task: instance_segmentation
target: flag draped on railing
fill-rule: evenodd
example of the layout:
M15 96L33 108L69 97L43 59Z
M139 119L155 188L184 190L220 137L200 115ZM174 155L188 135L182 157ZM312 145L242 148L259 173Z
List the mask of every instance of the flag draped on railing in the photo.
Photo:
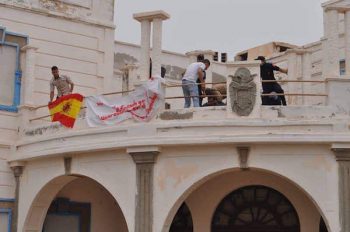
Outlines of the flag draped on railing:
M75 121L79 114L84 97L82 95L78 94L70 94L61 97L55 101L51 102L48 106L50 113L52 122L58 121L59 122L63 125L69 128L73 128Z
M162 88L162 78L155 77L149 80L145 83L137 88L126 96L111 97L101 96L90 96L85 98L85 102L87 109L86 117L88 125L92 127L103 125L112 125L123 121L132 118L136 120L145 122L150 120L155 115L162 104L164 105L164 88Z

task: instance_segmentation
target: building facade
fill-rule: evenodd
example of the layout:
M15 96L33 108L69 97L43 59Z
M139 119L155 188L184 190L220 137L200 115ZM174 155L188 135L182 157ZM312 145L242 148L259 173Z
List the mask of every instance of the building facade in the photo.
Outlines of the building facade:
M161 50L163 21L171 17L163 11L136 13L133 18L141 23L141 46L114 41L114 0L33 0L29 1L0 0L0 195L0 231L51 232L61 231L82 232L128 232L206 232L243 231L260 232L264 231L287 232L350 232L350 101L347 96L350 91L350 4L347 0L333 0L323 4L325 35L320 41L300 47L283 44L283 49L269 50L268 60L289 69L288 75L278 75L280 81L291 80L282 85L288 95L288 106L261 106L260 63L249 59L249 49L246 61L214 62L215 52L210 50L194 51L182 54ZM45 106L49 98L50 66L57 65L63 74L69 75L76 85L76 91L86 96L114 92L125 94L149 78L150 63L152 57L152 75L159 75L161 66L166 68L166 101L171 108L162 110L150 122L142 123L127 120L117 125L92 128L87 126L84 109L72 130L55 123L50 122ZM227 106L183 109L183 99L174 98L182 95L181 76L187 65L195 60L200 53L213 62L207 73L207 83L227 83ZM241 101L234 96L236 76L247 78L254 87L249 93L249 102Z

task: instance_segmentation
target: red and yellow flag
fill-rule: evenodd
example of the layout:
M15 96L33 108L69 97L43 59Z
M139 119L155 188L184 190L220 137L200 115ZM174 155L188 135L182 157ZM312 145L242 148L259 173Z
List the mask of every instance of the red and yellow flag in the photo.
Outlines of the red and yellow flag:
M76 119L80 111L82 103L84 97L82 95L78 94L70 94L61 97L55 101L51 102L48 106L50 113L52 122L57 121L58 121L63 125L70 128L73 128Z

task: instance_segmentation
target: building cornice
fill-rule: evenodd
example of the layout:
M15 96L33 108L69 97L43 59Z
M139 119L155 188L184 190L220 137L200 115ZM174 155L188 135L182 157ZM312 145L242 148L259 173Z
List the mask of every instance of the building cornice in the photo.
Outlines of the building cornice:
M90 25L102 27L106 28L115 29L116 27L113 23L96 20L79 18L79 17L69 15L40 8L30 6L15 4L4 3L0 3L0 6L3 7L29 12L31 13L35 13L46 16L54 17L67 20Z

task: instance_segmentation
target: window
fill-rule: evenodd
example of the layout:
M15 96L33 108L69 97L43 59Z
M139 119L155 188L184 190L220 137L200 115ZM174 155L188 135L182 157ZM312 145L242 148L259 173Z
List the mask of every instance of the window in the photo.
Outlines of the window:
M249 231L250 232L300 232L300 228L299 219L296 211L293 206L287 198L277 191L268 187L262 186L247 186L232 192L223 199L215 211L212 221L212 232L224 232L228 231L243 232Z
M0 208L0 232L11 232L11 228L12 210L10 209L6 209Z
M6 29L0 26L0 110L3 110L13 112L17 112L17 107L20 103L21 74L19 56L20 58L20 48L26 45L28 40L27 36L17 34L6 31Z
M343 59L344 60L340 60L340 75L345 75L346 73L345 60Z

